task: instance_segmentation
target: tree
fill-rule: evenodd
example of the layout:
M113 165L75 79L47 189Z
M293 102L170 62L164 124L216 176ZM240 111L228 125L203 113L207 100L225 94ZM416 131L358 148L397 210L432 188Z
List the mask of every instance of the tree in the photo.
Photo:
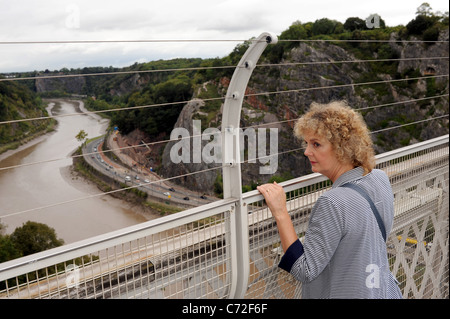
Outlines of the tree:
M3 233L4 225L0 223L0 263L6 262L6 261L14 259L21 257L21 255L17 248L15 246L9 235L4 235Z
M302 24L298 21L292 24L288 29L282 32L279 38L281 39L290 40L295 40L304 39L308 37L308 34L306 30Z
M75 137L79 142L84 143L85 143L85 141L88 135L84 130L80 130L80 131Z
M312 28L312 34L315 35L326 35L335 33L336 26L338 25L338 22L334 20L331 20L327 18L323 18L315 21Z
M6 262L6 261L14 259L21 257L20 253L16 248L10 237L6 235L0 235L0 263Z
M426 41L437 41L439 37L439 31L438 27L434 26L432 26L425 30L425 31L423 34L423 40Z
M344 24L344 29L345 29L352 32L356 30L364 30L366 26L366 22L363 20L357 17L351 17L347 19Z
M416 15L419 16L419 15L428 16L430 17L433 16L432 9L428 2L427 4L426 2L424 3L423 3L417 8Z
M10 238L17 250L20 251L23 256L25 256L46 250L60 246L64 244L64 241L62 239L58 239L56 233L54 229L45 224L40 223L36 222L28 221L20 227L17 227L14 231L10 236Z

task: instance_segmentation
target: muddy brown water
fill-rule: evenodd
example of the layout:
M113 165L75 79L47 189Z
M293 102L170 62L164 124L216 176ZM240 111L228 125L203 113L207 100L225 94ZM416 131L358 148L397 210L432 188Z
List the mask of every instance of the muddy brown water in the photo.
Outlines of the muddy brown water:
M100 192L96 187L70 174L71 158L4 170L0 170L0 222L6 226L6 233L11 233L16 228L29 220L44 223L55 229L58 237L64 239L65 243L69 243L84 239L143 222L147 220L128 204L120 200L105 196L79 200L66 204L57 204L64 202L83 198ZM58 123L55 132L46 135L33 145L27 146L7 157L0 157L0 167L8 167L49 160L65 158L71 154L80 144L75 137L82 128L88 133L88 139L104 134L108 125L108 121L97 116L84 114L75 116L61 117L57 119ZM55 114L68 114L80 111L80 105L78 101L59 100L49 102L48 110ZM54 205L56 206L34 210L37 208Z

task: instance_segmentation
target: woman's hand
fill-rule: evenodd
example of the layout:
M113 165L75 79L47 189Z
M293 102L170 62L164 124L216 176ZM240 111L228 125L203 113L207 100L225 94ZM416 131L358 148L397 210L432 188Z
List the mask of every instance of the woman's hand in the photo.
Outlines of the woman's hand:
M282 187L275 182L272 184L266 184L256 187L261 193L264 197L269 208L277 224L278 229L283 250L286 251L298 238L294 228L289 214L287 210L286 203L286 195Z
M282 187L275 182L272 184L266 184L256 187L264 197L269 208L273 215L275 219L280 219L278 218L286 217L287 212L286 203L286 195Z

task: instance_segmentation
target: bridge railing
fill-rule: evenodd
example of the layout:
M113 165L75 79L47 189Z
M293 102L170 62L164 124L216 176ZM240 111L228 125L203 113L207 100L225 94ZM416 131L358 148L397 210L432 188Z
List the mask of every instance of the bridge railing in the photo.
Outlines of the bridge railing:
M387 242L390 267L399 282L404 298L448 298L449 294L448 284L449 280L448 267L449 214L448 197L449 187L448 136L410 146L377 156L377 168L384 170L390 179L395 198L395 215L393 228ZM249 220L249 242L250 274L245 298L301 298L301 285L287 273L279 269L277 265L282 255L282 250L274 219L269 217L270 213L263 204L261 195L256 192L251 192L243 195L245 203L250 207ZM297 233L301 240L307 228L309 214L317 198L330 187L330 183L323 175L312 174L282 183L288 199L288 208Z
M113 232L0 264L0 298L249 298L301 298L301 284L276 266L282 255L276 224L258 191L243 193L240 198L229 198ZM391 270L398 279L405 298L449 298L448 256L449 224L448 194L449 190L449 136L442 137L379 155L377 167L386 171L390 178L395 197L395 217L393 230L387 242ZM282 183L288 199L288 209L300 239L306 230L310 211L318 197L330 187L330 182L321 174L311 174ZM248 224L243 228L235 213L238 204L247 217Z

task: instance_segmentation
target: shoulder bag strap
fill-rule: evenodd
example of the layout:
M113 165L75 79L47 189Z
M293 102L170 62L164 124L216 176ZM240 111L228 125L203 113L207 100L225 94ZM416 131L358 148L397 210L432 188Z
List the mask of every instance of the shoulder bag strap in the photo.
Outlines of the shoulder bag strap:
M364 190L360 187L354 184L350 183L345 184L340 187L345 187L350 188L356 191L366 199L369 203L371 207L376 219L381 232L384 240L386 243L386 232L384 224L378 211L376 207L373 202Z

